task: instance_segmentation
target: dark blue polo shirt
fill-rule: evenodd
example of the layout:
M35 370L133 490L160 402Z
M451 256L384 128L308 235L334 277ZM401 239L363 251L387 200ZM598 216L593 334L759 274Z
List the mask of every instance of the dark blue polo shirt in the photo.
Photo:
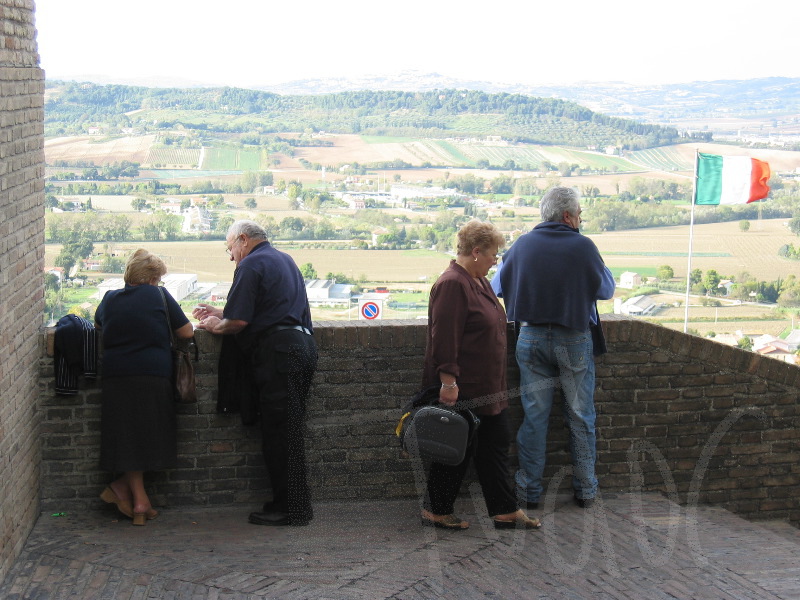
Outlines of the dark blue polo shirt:
M102 330L103 350L102 377L111 377L143 375L170 377L172 367L170 339L164 303L160 292L163 290L169 308L170 322L174 331L189 322L178 304L164 288L145 284L135 286L127 285L123 289L108 291L95 312L95 321Z
M242 342L253 340L260 333L276 325L300 325L312 330L310 311L303 277L294 261L289 255L274 248L270 243L265 241L255 246L247 256L241 260L234 274L234 279L223 314L226 319L246 321L248 325L239 337Z

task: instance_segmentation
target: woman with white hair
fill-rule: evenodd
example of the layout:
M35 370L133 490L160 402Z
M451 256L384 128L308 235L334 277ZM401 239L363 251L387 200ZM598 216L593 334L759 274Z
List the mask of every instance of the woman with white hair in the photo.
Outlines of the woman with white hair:
M185 339L193 337L193 327L179 305L159 283L167 270L162 260L144 249L138 249L128 260L124 274L125 288L107 292L96 311L95 324L101 331L103 345L102 366L101 437L100 467L104 470L122 474L105 488L100 496L105 502L115 504L120 512L133 520L133 525L144 525L146 520L155 518L158 513L152 506L144 486L144 472L161 470L175 466L177 459L176 424L172 380L172 368L170 327L176 337Z

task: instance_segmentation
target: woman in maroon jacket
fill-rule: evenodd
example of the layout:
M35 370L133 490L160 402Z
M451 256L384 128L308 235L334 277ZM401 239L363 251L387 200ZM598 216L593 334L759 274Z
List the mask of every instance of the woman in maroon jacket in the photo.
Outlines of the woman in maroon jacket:
M453 514L455 500L467 469L469 457L473 457L488 511L497 528L521 527L535 529L541 526L539 521L528 517L518 508L508 472L507 457L511 436L507 413L506 380L507 355L506 314L486 278L489 269L496 264L498 249L505 244L504 236L492 224L470 221L458 233L457 257L432 287L429 300L427 343L422 386L440 385L440 403L453 407L457 400L468 400L481 421L473 448L460 465L452 466L433 463L430 468L422 518L423 525L456 530L469 528L469 524Z

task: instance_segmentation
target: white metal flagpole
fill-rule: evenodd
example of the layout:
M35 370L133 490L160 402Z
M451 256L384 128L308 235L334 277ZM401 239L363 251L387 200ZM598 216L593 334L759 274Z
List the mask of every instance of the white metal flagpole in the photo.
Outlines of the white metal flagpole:
M697 191L697 179L699 152L700 151L696 150L695 157L694 169L693 188L691 202L691 213L690 222L689 241L686 288L685 299L685 316L683 333L688 333L689 305L689 297L691 282L692 260L694 216Z

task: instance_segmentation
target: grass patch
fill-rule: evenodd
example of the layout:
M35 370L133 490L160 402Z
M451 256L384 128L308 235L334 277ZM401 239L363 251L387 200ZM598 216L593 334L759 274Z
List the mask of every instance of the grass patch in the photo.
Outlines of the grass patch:
M390 296L390 301L401 303L423 303L427 305L429 298L429 292L421 292L411 293L407 292L399 293L392 292Z
M206 153L202 168L208 170L255 171L259 171L261 164L261 152L256 149L216 148L206 149Z
M446 141L438 141L438 145L464 166L475 166L475 162L467 157L454 145Z
M82 304L86 302L90 302L94 303L97 301L91 297L98 292L96 287L90 287L70 288L66 287L62 289L63 304L68 307L73 305ZM116 275L121 278L122 274Z
M645 277L657 277L657 266L640 266L638 267L609 267L615 279L619 280L622 273L627 272L633 272Z

